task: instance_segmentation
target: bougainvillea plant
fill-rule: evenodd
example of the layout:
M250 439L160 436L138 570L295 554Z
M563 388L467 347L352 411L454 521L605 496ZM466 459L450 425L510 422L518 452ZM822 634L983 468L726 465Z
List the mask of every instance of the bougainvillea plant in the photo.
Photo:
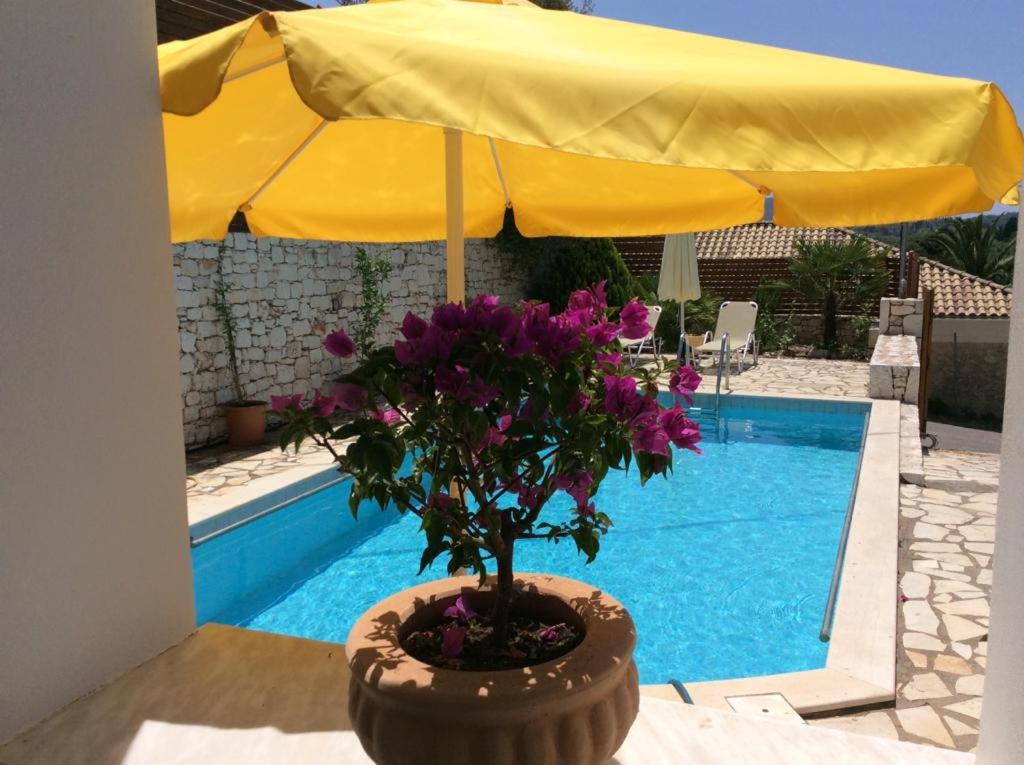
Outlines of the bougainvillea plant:
M273 398L273 407L287 417L280 444L299 446L308 438L331 452L341 469L354 477L348 504L354 514L365 499L419 516L425 540L420 572L444 554L449 573L468 568L484 579L489 562L496 574L492 637L499 646L507 640L510 607L513 595L514 548L520 539L571 540L590 562L612 522L593 497L609 471L636 467L642 482L672 469L672 447L697 451L700 432L678 400L689 399L701 379L692 369L661 360L636 370L624 365L619 338L637 339L649 333L646 307L633 299L616 312L607 307L603 284L573 294L565 311L553 316L547 304L526 303L503 307L494 296L479 296L470 303L438 305L429 320L407 313L401 328L402 339L371 353L326 396L318 392L310 403L297 396ZM338 357L352 356L355 345L342 330L327 336L324 349ZM560 493L571 497L574 512L543 514L548 501ZM666 374L674 405L665 407L658 401L659 380ZM340 411L353 417L339 426L329 418Z

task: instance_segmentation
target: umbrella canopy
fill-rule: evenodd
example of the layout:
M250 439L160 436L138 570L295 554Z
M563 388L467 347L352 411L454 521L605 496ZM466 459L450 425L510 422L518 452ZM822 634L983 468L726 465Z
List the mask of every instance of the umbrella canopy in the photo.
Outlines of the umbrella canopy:
M255 234L362 241L411 241L443 238L448 233L490 237L500 230L506 208L511 207L524 235L608 236L701 230L761 220L766 196L773 193L775 221L783 225L852 225L925 218L988 209L1018 181L1024 150L1021 134L1007 100L993 84L923 74L528 6L439 0L406 0L328 9L266 13L199 38L165 44L158 49L173 240L222 237L235 211L242 210Z

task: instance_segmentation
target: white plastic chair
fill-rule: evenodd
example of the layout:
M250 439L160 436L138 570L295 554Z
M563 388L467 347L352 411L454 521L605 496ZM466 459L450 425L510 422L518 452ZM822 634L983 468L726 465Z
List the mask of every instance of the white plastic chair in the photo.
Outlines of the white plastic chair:
M646 347L657 353L657 344L655 336L656 327L662 312L662 307L658 305L650 305L648 309L648 322L650 326L650 332L642 338L634 340L620 338L620 342L626 352L628 361L631 367L635 367L639 361L640 355Z
M727 349L730 364L733 356L737 358L738 373L742 373L748 352L753 354L753 363L757 364L757 346L755 333L758 305L753 301L726 301L721 304L714 334L707 338L703 344L693 350L698 359L707 353L716 358L721 350L723 337L728 337Z

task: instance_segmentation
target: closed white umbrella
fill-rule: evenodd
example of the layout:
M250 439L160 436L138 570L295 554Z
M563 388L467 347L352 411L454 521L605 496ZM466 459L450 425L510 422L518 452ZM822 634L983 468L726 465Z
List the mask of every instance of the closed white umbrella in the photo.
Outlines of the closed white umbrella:
M695 234L669 234L665 238L658 288L658 297L662 300L677 300L680 305L680 335L677 347L677 357L681 359L685 332L684 317L685 319L684 305L686 301L698 298L701 294L697 263Z

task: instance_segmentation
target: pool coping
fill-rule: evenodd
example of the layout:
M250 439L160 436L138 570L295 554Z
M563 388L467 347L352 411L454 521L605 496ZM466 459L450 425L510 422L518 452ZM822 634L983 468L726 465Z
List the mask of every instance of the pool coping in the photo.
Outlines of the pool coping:
M859 402L871 405L853 513L826 665L822 669L728 680L685 683L693 703L731 711L727 698L778 692L801 714L862 707L894 700L896 695L897 579L899 491L900 402L850 397L793 394L770 397ZM646 687L641 691L658 696L678 695L670 686Z
M869 415L860 472L826 666L819 669L728 680L689 683L681 677L695 704L730 710L729 697L780 692L794 709L803 714L866 706L895 699L897 558L898 546L900 402L859 397L812 394L762 394L742 392L725 394L730 399L782 399L869 405ZM315 476L322 474L325 483L335 478L329 453L317 452L302 456L302 464L273 475L258 478L228 493L189 498L188 509L190 530L199 523L206 524L245 505L298 483L315 483ZM679 694L668 684L642 686L642 694L677 699Z

